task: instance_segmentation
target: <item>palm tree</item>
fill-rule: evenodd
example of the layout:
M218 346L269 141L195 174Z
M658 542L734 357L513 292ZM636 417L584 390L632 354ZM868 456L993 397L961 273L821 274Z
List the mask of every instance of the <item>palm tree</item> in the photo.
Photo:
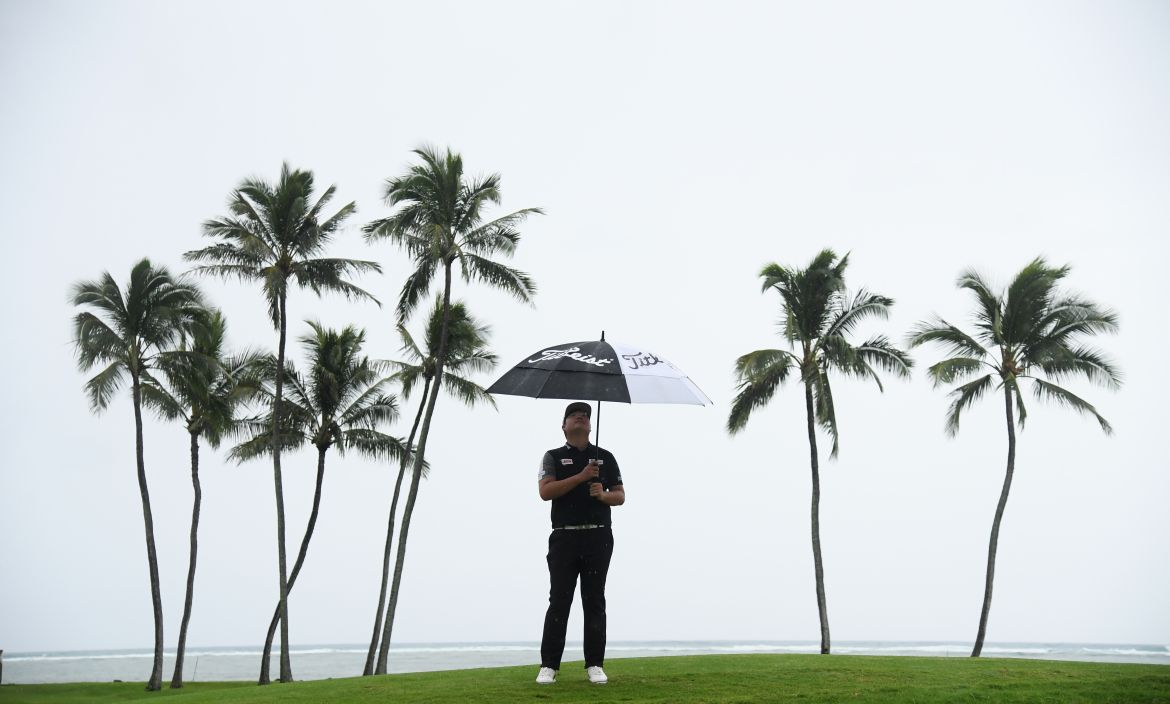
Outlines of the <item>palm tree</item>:
M1027 415L1019 380L1030 379L1036 399L1054 402L1095 418L1106 435L1113 431L1109 423L1085 400L1040 375L1057 382L1081 375L1091 382L1113 389L1120 387L1120 372L1101 352L1080 343L1083 338L1098 333L1117 332L1117 314L1080 296L1059 291L1057 287L1070 270L1068 266L1052 267L1039 257L1023 268L1003 293L997 295L984 277L971 269L960 274L957 287L971 291L976 298L975 333L970 335L940 317L918 324L908 342L913 347L934 341L954 355L928 368L935 387L965 380L982 372L982 376L953 389L945 427L949 437L958 434L961 413L993 388L1003 391L1008 438L1006 475L993 521L989 544L984 597L972 658L980 656L991 603L998 536L1015 469L1016 423L1022 431Z
M286 162L275 185L256 179L247 179L232 193L228 203L230 215L204 222L203 234L217 240L214 245L185 253L186 260L209 263L196 267L194 271L261 283L271 319L278 332L278 344L274 400L274 409L282 409L284 367L287 327L287 295L290 284L308 287L318 294L324 291L340 292L350 298L377 300L342 277L356 273L382 270L376 262L337 258L321 258L325 248L356 207L352 201L328 218L323 214L336 191L332 185L313 202L314 177L311 171L290 170ZM292 675L288 649L287 576L283 490L279 443L271 447L276 499L281 633L280 682L292 681ZM261 685L269 682L268 663L265 659L260 676ZM277 437L274 424L268 437ZM279 410L270 417L275 425Z
M798 370L804 389L812 481L811 528L817 602L820 621L822 654L830 653L830 639L819 532L819 464L815 430L818 423L832 440L831 459L838 455L838 429L829 375L831 371L874 381L882 388L877 369L908 378L912 360L883 336L875 336L856 347L846 339L859 323L869 317L887 318L893 299L862 290L850 298L844 287L844 275L849 255L838 259L835 253L825 248L805 270L770 264L762 269L763 291L774 290L781 296L782 331L790 349L761 349L739 357L735 366L738 389L726 426L731 435L743 430L752 412L768 403L793 370Z
M197 538L201 507L201 485L199 477L199 439L203 438L215 449L237 421L236 412L255 389L255 372L262 357L249 351L237 356L228 356L225 351L226 321L219 310L208 310L199 317L191 332L190 349L159 353L157 367L163 373L142 386L143 401L166 419L182 421L188 431L192 481L194 494L190 534L190 551L186 593L171 688L182 688L185 646L192 609L198 545Z
M282 436L278 445L288 450L307 443L316 447L318 456L315 492L308 524L287 585L290 592L302 568L315 528L321 501L327 451L334 447L342 457L350 449L371 458L404 462L409 453L401 440L379 431L378 426L394 422L398 415L396 399L385 392L393 379L381 375L390 366L360 355L366 334L350 325L338 332L309 321L313 332L300 340L310 361L308 380L304 379L290 367L287 373L289 392L285 400ZM232 456L241 461L271 453L271 418L250 424L255 436L233 449ZM279 603L269 624L263 654L264 661L268 662L280 614ZM274 365L270 363L268 377L275 378ZM265 392L274 397L273 384Z
M387 180L384 197L389 206L403 206L392 215L369 223L364 228L368 241L386 238L405 249L413 257L415 268L403 285L397 307L398 323L404 324L421 299L428 294L435 275L441 269L444 278L442 300L443 313L435 359L435 374L423 418L412 469L412 482L401 525L391 603L393 610L401 575L410 523L417 495L434 408L444 376L443 370L447 362L453 267L458 261L460 273L466 282L475 280L506 292L523 302L530 302L536 287L526 274L490 259L495 254L512 255L520 238L516 226L532 214L543 212L536 208L522 209L487 222L482 221L485 204L500 202L500 176L496 174L469 180L464 177L462 157L448 150L443 155L427 146L413 151L423 162L412 166L405 175Z
M483 402L495 408L495 400L482 387L462 376L469 372L486 372L495 367L497 357L486 348L490 328L481 325L469 314L463 301L456 301L451 304L448 337L448 360L443 373L447 391L470 408ZM402 349L411 360L391 362L398 370L393 377L401 384L403 399L408 398L419 382L423 383L421 399L407 444L412 445L424 411L434 375L443 315L441 298L436 300L427 324L424 350L417 344L404 325L397 326L403 343ZM397 591L392 594L391 606L383 627L383 616L390 573L390 563L395 516L408 458L403 456L392 496L384 553L382 578L372 637L363 675L375 674L375 654L380 674L385 674ZM400 562L396 574L402 572Z
M202 310L202 295L193 284L174 276L164 267L154 267L148 259L143 259L133 267L124 293L108 271L95 281L81 281L73 287L72 304L86 308L74 318L75 344L79 368L85 373L99 365L105 366L85 384L93 412L103 412L129 376L134 410L137 475L143 512L154 620L154 660L147 691L161 690L163 659L163 621L158 566L151 507L144 463L144 449L141 411L144 385L152 381L151 373L160 352L168 349L180 340Z

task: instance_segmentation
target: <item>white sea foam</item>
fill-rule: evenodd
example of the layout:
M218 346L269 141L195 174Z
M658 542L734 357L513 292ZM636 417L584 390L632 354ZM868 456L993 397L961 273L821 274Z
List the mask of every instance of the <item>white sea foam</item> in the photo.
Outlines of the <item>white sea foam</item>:
M103 681L143 679L149 671L153 653L146 649L77 652L9 652L4 656L6 682L18 683ZM391 648L390 671L396 673L539 664L539 643L405 643ZM1170 665L1170 645L1108 644L996 643L985 646L982 654L993 657L1150 663ZM610 641L607 650L611 659L696 654L810 654L819 652L819 643L811 641ZM251 680L257 675L261 651L259 646L191 647L186 652L185 675L188 681L227 680ZM294 646L291 651L296 677L305 680L355 676L361 672L367 650L365 645L343 644ZM970 642L853 642L837 642L832 652L847 655L944 657L969 655ZM580 658L580 643L567 643L566 659ZM167 651L165 667L173 666L174 651Z

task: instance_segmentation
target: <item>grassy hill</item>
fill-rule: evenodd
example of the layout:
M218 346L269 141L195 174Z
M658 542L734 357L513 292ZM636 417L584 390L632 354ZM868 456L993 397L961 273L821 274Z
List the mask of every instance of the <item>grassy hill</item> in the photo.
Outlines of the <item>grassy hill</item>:
M347 702L442 704L553 702L557 704L615 702L694 704L777 702L887 702L891 703L980 702L1007 704L1017 702L1090 703L1170 703L1170 666L994 659L793 655L708 655L702 656L611 660L606 667L611 682L603 686L589 685L579 662L565 664L555 685L534 685L535 667L512 667L314 681L259 687L251 683L196 683L179 690L146 693L141 683L42 685L6 685L0 688L0 704L88 702L98 703L133 702L164 699L171 704L291 702L320 703Z

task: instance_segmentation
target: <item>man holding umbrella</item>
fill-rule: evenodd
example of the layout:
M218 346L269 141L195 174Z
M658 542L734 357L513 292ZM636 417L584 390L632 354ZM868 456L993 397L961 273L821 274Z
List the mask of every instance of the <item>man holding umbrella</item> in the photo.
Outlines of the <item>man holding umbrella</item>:
M589 404L574 401L565 410L562 425L566 443L545 453L542 459L539 477L539 492L542 500L552 502L551 514L552 524L547 560L550 577L549 605L545 618L541 650L542 665L535 682L541 684L554 684L564 650L568 619L577 580L580 575L582 607L584 612L584 651L586 671L590 682L601 685L607 682L603 667L606 640L605 583L613 548L610 507L625 504L625 494L619 467L613 455L589 442L592 412Z

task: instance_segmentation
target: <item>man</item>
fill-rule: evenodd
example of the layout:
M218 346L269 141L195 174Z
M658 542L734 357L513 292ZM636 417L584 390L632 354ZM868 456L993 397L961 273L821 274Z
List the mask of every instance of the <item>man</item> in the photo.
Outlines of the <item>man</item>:
M605 583L613 548L610 514L612 506L624 505L625 495L619 468L613 455L589 442L591 427L591 408L587 403L573 402L565 410L562 428L567 443L544 453L539 474L539 492L542 500L551 501L552 530L547 558L550 580L549 606L545 618L541 650L542 665L535 682L541 684L554 684L564 650L568 618L578 576L581 580L581 597L584 614L584 654L587 677L591 683L604 684L608 681L603 669L606 638Z

